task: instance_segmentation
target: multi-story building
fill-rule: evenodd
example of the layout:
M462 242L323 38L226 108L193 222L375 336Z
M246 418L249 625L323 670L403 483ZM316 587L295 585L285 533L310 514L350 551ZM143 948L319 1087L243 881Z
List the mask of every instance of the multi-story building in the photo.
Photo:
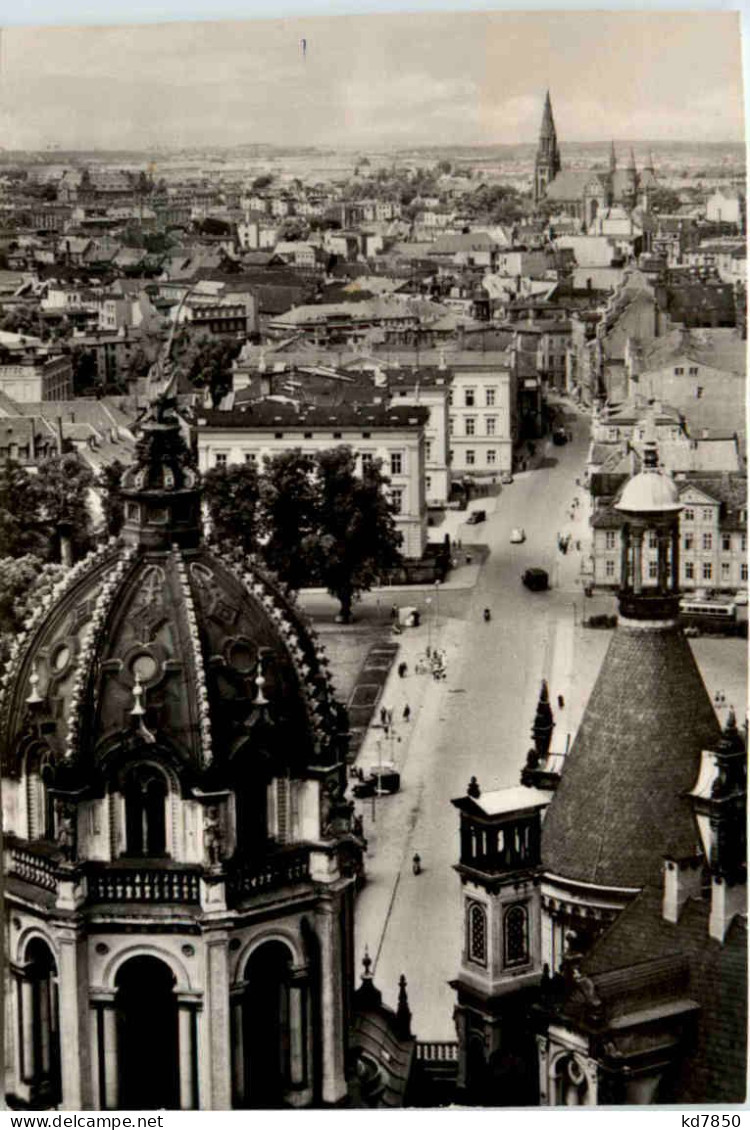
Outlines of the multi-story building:
M449 436L451 473L455 479L468 475L489 478L511 473L513 468L513 448L517 433L517 410L514 381L509 363L481 364L479 353L477 364L456 364L448 357L447 362L453 375L449 396Z
M45 401L57 401L69 399L73 393L73 373L70 358L66 356L54 356L41 351L36 351L14 359L10 363L0 364L0 392L20 403L33 403Z
M427 539L425 488L425 427L429 414L424 407L366 404L298 408L282 401L268 399L248 405L247 410L202 410L197 421L197 450L200 470L251 462L262 468L264 458L295 448L312 455L337 446L349 446L356 455L359 468L375 460L381 461L384 474L389 478L388 492L395 511L395 523L403 538L401 550L405 558L417 560L422 557Z
M679 580L682 590L712 589L733 592L747 587L748 575L747 546L747 493L745 477L740 474L675 474L681 508L679 516ZM598 586L614 588L621 584L621 559L619 551L623 519L615 504L599 506L592 517L594 582ZM657 531L652 529L644 538L642 552L642 571L644 577L652 579L656 576L658 547Z

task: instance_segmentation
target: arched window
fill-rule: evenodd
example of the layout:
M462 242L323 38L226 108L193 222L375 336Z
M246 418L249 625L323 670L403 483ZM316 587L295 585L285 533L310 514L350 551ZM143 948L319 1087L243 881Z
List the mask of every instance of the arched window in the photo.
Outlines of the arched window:
M468 912L468 943L467 947L470 960L483 965L487 964L487 920L485 908L477 903L471 903Z
M126 827L126 855L131 856L162 856L166 854L166 814L168 787L165 775L158 767L150 764L140 764L129 770L125 779L124 788Z
M18 978L19 1005L18 1009L20 1062L20 1077L29 1089L29 1096L34 1106L55 1106L61 1098L59 1018L58 1012L57 969L51 950L43 940L35 937L27 946L22 976Z
M504 937L505 965L523 964L529 961L528 927L528 913L526 907L518 904L510 907L506 912L504 919Z
M290 1087L304 1085L306 1078L305 1058L306 1036L305 1008L299 999L292 1004L292 994L300 991L291 984L291 953L284 943L275 940L264 942L250 957L244 969L244 985L233 1006L235 1010L233 1032L234 1106L241 1108L273 1108L284 1105Z

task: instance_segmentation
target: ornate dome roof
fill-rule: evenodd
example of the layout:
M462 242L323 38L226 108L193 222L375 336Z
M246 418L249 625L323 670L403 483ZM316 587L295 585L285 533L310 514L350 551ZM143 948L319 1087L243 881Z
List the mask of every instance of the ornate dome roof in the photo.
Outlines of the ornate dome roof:
M13 646L10 661L0 681L0 748L5 774L18 775L27 744L43 737L70 786L92 784L111 764L145 745L159 750L181 776L210 789L223 787L235 756L266 757L293 773L334 765L341 760L346 720L343 708L335 701L324 653L290 593L255 560L233 550L218 558L199 542L199 490L177 437L177 422L161 407L157 417L146 422L137 465L125 473L126 522L121 537L79 562L31 616Z
M677 513L682 509L677 486L673 480L658 468L658 456L655 443L648 440L644 447L644 470L632 478L626 485L619 500L615 504L615 509L622 512L647 515Z

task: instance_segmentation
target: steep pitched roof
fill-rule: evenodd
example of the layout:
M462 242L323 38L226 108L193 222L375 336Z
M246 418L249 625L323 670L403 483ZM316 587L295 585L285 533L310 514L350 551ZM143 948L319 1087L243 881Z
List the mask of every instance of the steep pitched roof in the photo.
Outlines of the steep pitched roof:
M747 919L735 919L722 945L710 937L708 931L709 903L695 899L689 900L676 924L665 921L661 913L661 889L649 886L623 912L583 962L583 971L595 981L614 970L622 970L627 984L640 961L665 962L665 974L671 960L686 963L689 971L686 991L700 1006L694 1038L676 1073L659 1094L658 1102L744 1102L746 1089L747 1021Z
M720 728L698 668L681 629L619 625L614 634L566 762L566 768L542 827L542 853L545 864L552 873L585 882L614 887L637 887L660 880L664 856L681 857L694 853L698 845L697 827L686 795L697 777L702 748L713 748L720 735Z

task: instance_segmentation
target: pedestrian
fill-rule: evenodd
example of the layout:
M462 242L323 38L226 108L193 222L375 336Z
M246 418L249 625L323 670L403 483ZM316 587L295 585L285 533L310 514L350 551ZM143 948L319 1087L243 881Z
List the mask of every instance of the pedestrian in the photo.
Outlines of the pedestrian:
M557 696L558 708L562 710L563 709L565 704L563 695L560 694Z
M398 673L400 678L405 678L408 668L406 662L402 661L398 667Z
M383 705L380 710L380 715L381 725L385 726L387 722L387 710Z
M391 612L390 613L391 619L395 621L398 618L399 612L398 606L394 603L391 608Z
M407 724L410 720L410 715L411 713L409 704L406 704L403 711L403 719Z
M580 540L576 540L575 547L577 552L581 552L581 544Z

